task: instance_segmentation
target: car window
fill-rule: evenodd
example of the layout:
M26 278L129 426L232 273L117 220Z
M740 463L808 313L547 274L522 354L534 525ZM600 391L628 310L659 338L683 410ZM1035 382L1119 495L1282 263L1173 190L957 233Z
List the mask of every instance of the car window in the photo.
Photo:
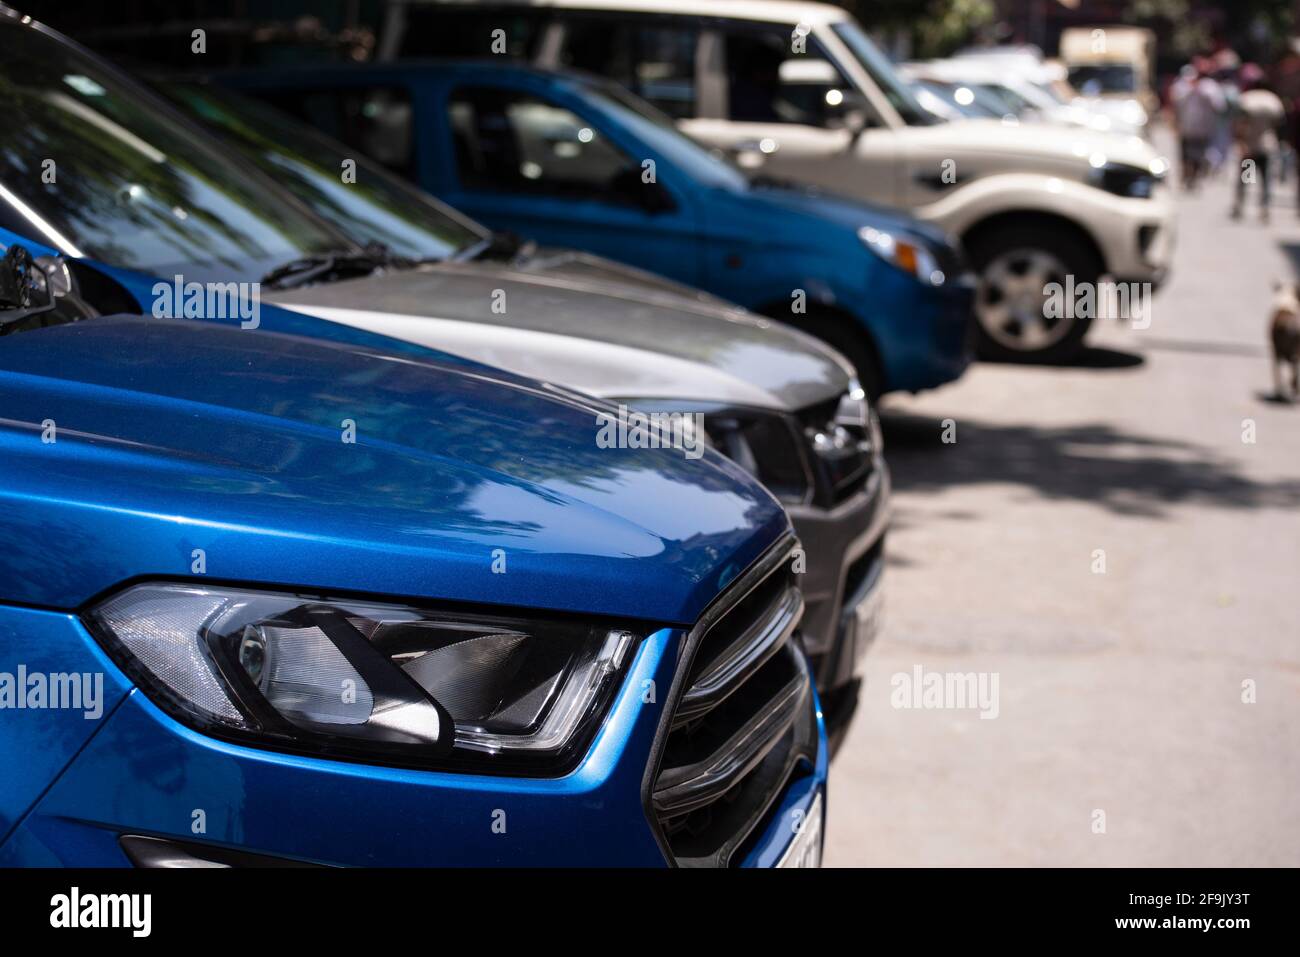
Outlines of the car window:
M461 87L452 92L449 105L458 174L464 187L634 203L640 180L640 167L582 118L565 108L525 93L489 87Z
M258 96L287 113L301 117L323 133L352 147L401 175L412 179L416 176L413 134L413 112L409 90L396 84L371 86L298 90L289 89L259 91Z
M181 273L197 281L217 279L253 280L287 261L350 246L347 237L312 214L268 180L234 159L220 141L210 138L144 90L78 48L55 37L0 17L0 113L7 121L0 143L0 206L8 206L3 221L22 234L58 247L75 256L88 256L113 265L165 276Z
M380 243L399 255L415 259L444 259L485 239L487 231L350 148L264 103L204 84L189 82L157 83L157 88L206 126L236 145L253 163L286 187L320 216L336 225L359 243ZM343 182L339 172L349 160L355 164L355 181Z
M407 4L405 8L406 25L401 39L399 54L404 57L475 57L504 54L512 57L533 58L549 14L545 11L495 8L468 9L429 4Z
M696 116L695 56L699 37L698 26L666 24L659 21L613 20L595 17L576 17L566 22L559 62L566 67L583 70L613 79L674 118L687 118Z
M1009 111L1017 115L1022 115L1034 108L1033 104L1014 90L1001 84L980 84L980 86L997 96L1008 105Z
M903 121L909 125L930 125L941 121L924 109L899 75L896 68L863 31L855 20L843 20L830 25L832 30L870 77L880 92L890 103Z
M968 86L927 79L917 81L916 87L926 91L944 102L963 116L989 118L1001 117L1002 112L989 106L988 102L979 93Z
M736 28L725 36L724 47L727 78L727 117L736 122L784 123L830 127L839 116L845 92L851 89L849 82L811 36L801 37L800 50L796 52L792 35L783 28Z

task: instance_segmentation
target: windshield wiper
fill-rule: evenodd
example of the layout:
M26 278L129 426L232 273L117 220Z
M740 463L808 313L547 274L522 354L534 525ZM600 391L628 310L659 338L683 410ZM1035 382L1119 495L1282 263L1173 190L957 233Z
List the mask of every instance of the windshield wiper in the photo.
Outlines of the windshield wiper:
M534 241L524 240L515 233L507 231L498 231L490 234L487 238L459 252L452 257L454 261L473 261L478 260L501 261L519 263L531 258L536 253L537 245Z
M382 244L372 243L359 250L342 250L310 255L296 259L275 268L264 275L260 281L263 286L272 289L290 289L314 283L323 283L369 275L379 269L387 267L399 267L405 263Z

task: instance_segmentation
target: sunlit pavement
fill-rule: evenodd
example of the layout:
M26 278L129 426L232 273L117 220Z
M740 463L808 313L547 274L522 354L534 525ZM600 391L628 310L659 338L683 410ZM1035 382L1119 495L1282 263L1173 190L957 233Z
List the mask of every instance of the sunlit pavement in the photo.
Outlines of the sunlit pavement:
M866 685L855 725L832 769L826 854L827 865L1300 865L1300 407L1274 403L1266 330L1273 281L1296 276L1287 248L1300 260L1294 179L1277 189L1270 226L1260 226L1254 204L1242 222L1229 222L1230 190L1226 173L1196 196L1180 198L1180 236L1172 279L1156 297L1149 330L1094 325L1090 352L1076 368L976 365L958 385L924 395L886 399L886 443L897 489L889 555L886 633L865 659ZM985 719L975 710L904 709L891 706L891 678L919 665L926 671L997 674L998 716ZM956 422L956 444L940 442L946 418ZM1253 419L1256 441L1242 441Z

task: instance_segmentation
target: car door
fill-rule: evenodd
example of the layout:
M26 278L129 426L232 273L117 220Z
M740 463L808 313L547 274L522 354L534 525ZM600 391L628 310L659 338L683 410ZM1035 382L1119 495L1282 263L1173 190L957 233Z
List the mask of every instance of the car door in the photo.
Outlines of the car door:
M895 202L894 138L891 130L883 126L869 103L861 97L814 36L788 33L783 27L731 23L715 33L710 56L701 57L703 70L718 77L716 84L702 78L701 88L717 90L711 101L704 101L697 116L678 122L683 131L705 144L734 153L739 163L759 174L807 183L883 203Z
M446 172L436 190L446 202L494 228L506 229L548 245L582 249L695 285L701 281L696 216L684 191L670 191L649 176L646 161L628 142L626 131L618 138L597 113L568 98L475 80L449 87L445 109L437 112L447 123L442 166Z

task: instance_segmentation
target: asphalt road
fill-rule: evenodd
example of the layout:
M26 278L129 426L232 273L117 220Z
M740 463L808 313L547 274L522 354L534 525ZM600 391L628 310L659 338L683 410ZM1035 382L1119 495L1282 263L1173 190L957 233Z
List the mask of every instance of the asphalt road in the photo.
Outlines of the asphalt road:
M886 452L895 478L895 514L888 549L886 632L865 659L866 684L859 713L831 773L825 864L836 865L1300 865L1300 406L1274 402L1266 330L1273 282L1300 272L1300 230L1293 179L1274 200L1272 225L1230 221L1227 175L1194 197L1180 196L1179 240L1171 279L1155 298L1150 329L1139 331L1112 323L1094 326L1088 354L1068 369L978 364L956 385L920 396L885 399ZM917 665L923 672L997 675L997 717L981 718L978 709L895 707ZM954 445L940 441L947 417L957 425ZM1242 439L1252 419L1256 441Z

